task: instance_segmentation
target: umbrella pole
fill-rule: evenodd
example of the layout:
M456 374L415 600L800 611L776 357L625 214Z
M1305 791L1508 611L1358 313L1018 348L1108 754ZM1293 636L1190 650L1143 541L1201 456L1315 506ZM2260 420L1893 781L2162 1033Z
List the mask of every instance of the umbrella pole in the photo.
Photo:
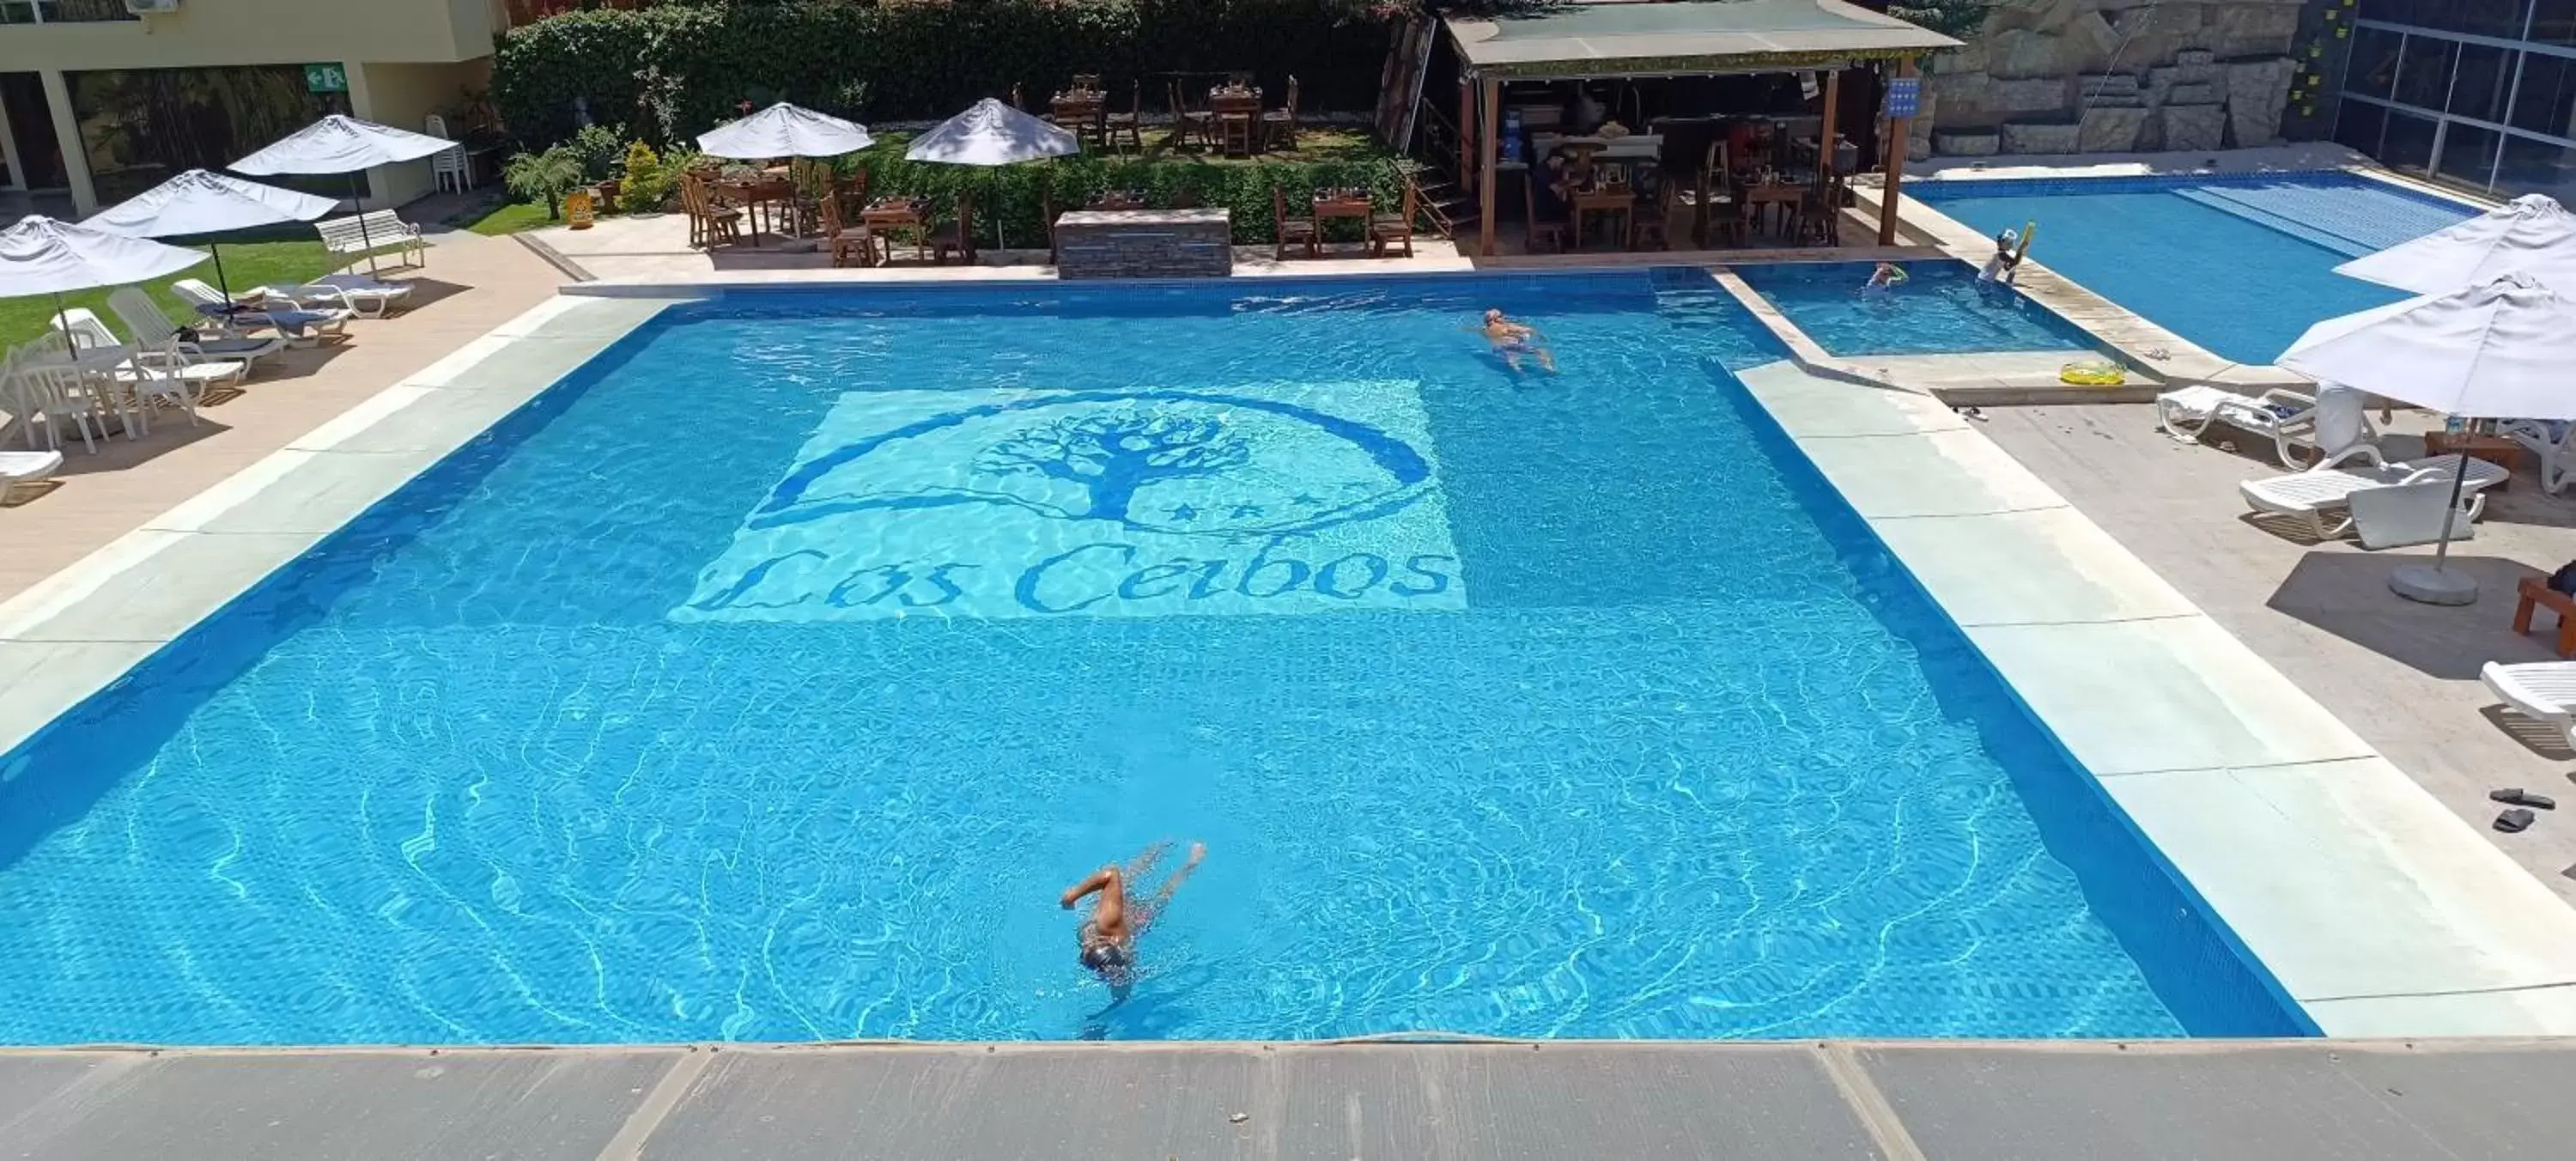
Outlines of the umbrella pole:
M2475 577L2449 573L2445 567L2452 523L2456 518L2464 488L2469 456L2464 448L2457 457L2453 483L2437 535L2435 560L2431 566L2407 565L2393 571L2388 582L2391 590L2403 598L2425 604L2459 606L2473 603L2478 597L2479 587Z
M60 290L53 293L53 302L57 309L53 320L63 339L67 356L77 358L77 347L64 316L65 307Z
M218 285L225 299L225 305L230 306L232 295L220 256L220 243L209 242L209 247L218 277Z
M353 170L350 175L353 206L358 217L361 228L362 245L367 251L366 255L370 278L379 273L363 207L365 192L365 170Z
M2463 490L2469 455L2465 449L2460 452L2455 466L2454 481L2437 541L2436 557L2434 568L2437 573L2445 567L2452 523L2458 511Z

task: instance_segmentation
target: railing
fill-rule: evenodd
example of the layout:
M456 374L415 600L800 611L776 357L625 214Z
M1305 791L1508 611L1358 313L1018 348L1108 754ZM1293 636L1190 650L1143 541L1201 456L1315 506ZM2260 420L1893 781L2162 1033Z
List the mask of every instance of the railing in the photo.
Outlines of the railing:
M510 25L514 27L555 15L593 9L632 9L644 6L644 0L506 0L506 14Z
M0 0L0 25L132 21L140 18L127 10L124 0Z

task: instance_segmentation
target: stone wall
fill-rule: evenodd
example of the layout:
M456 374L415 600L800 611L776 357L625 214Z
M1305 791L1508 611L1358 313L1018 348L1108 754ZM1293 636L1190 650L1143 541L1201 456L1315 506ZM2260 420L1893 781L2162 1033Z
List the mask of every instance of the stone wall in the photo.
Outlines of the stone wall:
M2276 144L2301 69L2295 54L2306 8L2331 6L2331 0L1998 0L1968 47L1933 58L1925 84L1924 114L1914 121L1913 155L2046 154L2218 149Z

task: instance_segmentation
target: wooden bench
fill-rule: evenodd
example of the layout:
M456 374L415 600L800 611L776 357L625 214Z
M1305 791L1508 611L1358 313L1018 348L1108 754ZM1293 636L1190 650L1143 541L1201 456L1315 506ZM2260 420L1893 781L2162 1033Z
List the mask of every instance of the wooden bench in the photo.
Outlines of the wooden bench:
M425 265L426 244L418 226L404 222L391 210L379 210L345 218L320 221L315 224L327 251L334 254L367 255L390 248L398 249L406 265Z
M2527 577L2518 582L2519 597L2512 626L2519 635L2530 633L2536 607L2546 607L2553 611L2557 620L2556 652L2562 657L2576 657L2576 598L2548 588L2545 578Z

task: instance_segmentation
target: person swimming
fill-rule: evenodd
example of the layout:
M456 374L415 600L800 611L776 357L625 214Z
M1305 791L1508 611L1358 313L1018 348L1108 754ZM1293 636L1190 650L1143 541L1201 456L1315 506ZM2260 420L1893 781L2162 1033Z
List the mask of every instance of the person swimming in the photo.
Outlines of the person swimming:
M2019 266L2026 251L2020 245L2020 231L2005 228L1995 239L1996 249L1994 255L1982 266L1978 279L1981 287L1994 284L2013 285Z
M1533 327L1509 320L1499 308L1486 310L1483 317L1482 333L1491 345L1493 351L1502 357L1511 370L1517 372L1523 369L1520 360L1522 355L1534 356L1542 368L1552 373L1556 371L1552 353L1538 342L1537 332Z
M1115 864L1106 865L1062 894L1059 906L1070 911L1084 896L1099 895L1090 914L1077 926L1078 961L1111 986L1114 999L1123 1003L1134 983L1136 939L1155 921L1180 886L1206 857L1205 843L1194 843L1184 866L1166 879L1151 898L1138 903L1128 895L1128 884L1150 873L1170 844L1157 841L1123 868Z
M1864 289L1875 290L1888 290L1906 282L1910 277L1903 269L1891 262L1881 261L1876 264Z

